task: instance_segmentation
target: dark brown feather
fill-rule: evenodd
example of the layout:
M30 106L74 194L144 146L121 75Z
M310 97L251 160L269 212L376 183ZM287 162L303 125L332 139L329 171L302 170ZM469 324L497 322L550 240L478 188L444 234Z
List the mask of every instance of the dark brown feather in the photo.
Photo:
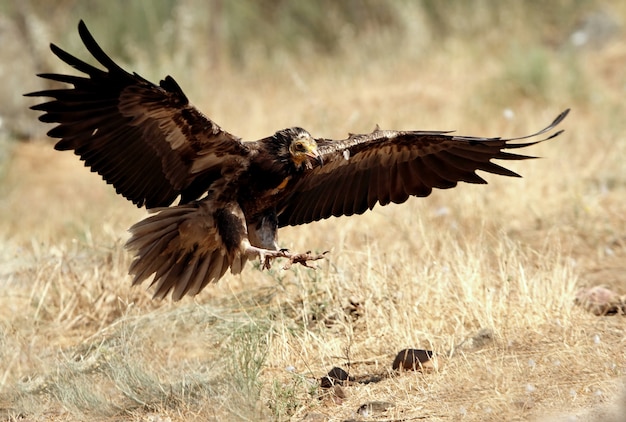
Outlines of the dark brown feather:
M54 45L50 48L59 58L87 76L83 77L48 73L39 75L46 79L72 84L74 88L39 91L26 95L55 98L51 101L31 107L46 113L39 117L41 121L59 124L47 133L52 137L60 139L54 148L61 150L73 150L94 171L98 173L122 195L137 205L150 208L170 205L178 195L182 194L187 202L193 200L205 192L194 188L193 193L186 191L195 179L227 163L229 155L238 158L247 156L249 148L236 137L224 131L192 106L174 79L168 76L157 86L136 74L130 74L113 62L98 45L81 20L79 27L79 33L87 49L107 71L99 69L80 60Z
M187 294L197 294L204 286L221 278L229 268L235 275L242 270L247 258L241 246L247 235L243 214L236 204L223 204L207 198L201 201L179 206L155 209L155 213L130 228L131 236L125 247L135 252L135 258L129 271L134 277L133 284L138 284L155 274L151 285L155 286L154 297L163 298L171 291L173 300L178 300ZM224 213L232 217L226 223Z
M517 149L529 146L541 141L515 143L514 141L530 138L543 134L552 129L564 119L569 110L566 110L544 129L530 135L511 139L470 137L452 135L448 132L420 131L415 132L379 130L363 135L352 135L347 139L339 141L320 139L318 145L325 164L306 171L290 191L284 194L277 205L279 226L304 224L334 215L349 215L353 212L358 214L374 207L377 203L384 205L390 202L400 203L412 196L428 196L434 188L447 189L456 186L459 181L474 183L485 183L484 179L476 174L477 170L508 176L519 177L518 174L495 163L490 160L522 160L534 157L506 152L507 149ZM558 136L560 131L543 140ZM347 192L348 187L357 191Z

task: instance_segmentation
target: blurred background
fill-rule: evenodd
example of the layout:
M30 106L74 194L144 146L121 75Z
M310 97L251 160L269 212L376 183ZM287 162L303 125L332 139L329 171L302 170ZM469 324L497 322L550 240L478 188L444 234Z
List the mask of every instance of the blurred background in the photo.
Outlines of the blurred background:
M481 84L464 101L463 108L469 112L484 108L484 101L497 108L512 107L515 101L556 102L560 104L589 103L597 93L595 87L586 80L585 61L594 59L587 54L610 50L615 67L605 68L603 74L619 96L625 92L625 77L622 71L625 56L623 27L626 7L621 1L584 0L526 1L399 0L393 1L361 0L321 0L311 1L269 0L182 0L126 1L62 0L53 2L4 0L0 2L0 115L3 137L24 140L42 136L45 127L34 122L35 113L26 110L30 102L20 94L44 87L33 74L46 71L68 71L66 67L49 52L48 43L53 42L83 59L88 58L76 31L78 20L83 19L105 51L129 70L134 70L155 82L171 73L198 104L216 95L223 101L229 101L229 91L222 81L236 78L254 88L249 95L268 95L263 86L295 88L307 94L307 80L316 74L324 77L328 84L337 84L336 77L358 78L371 75L372 68L394 70L399 66L413 67L417 78L420 68L436 66L436 79L432 81L448 98L464 88L449 84L457 73L466 74ZM382 83L385 79L373 77L370 84ZM415 96L415 108L424 99Z

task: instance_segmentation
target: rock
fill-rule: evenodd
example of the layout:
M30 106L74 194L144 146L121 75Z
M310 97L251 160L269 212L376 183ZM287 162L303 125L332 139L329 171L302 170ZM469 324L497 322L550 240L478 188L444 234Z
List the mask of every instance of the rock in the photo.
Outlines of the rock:
M369 417L376 416L381 413L382 413L395 406L394 403L382 401L373 401L361 405L358 409L356 413L364 417Z
M433 355L433 351L418 349L404 349L398 353L392 365L393 370L422 370L425 363L429 362ZM431 362L428 366L432 366Z
M614 314L622 314L626 313L626 298L618 296L618 294L607 288L602 286L596 286L589 288L583 288L579 289L574 300L577 305L581 306L586 310L598 316Z
M338 367L333 367L328 373L328 374L320 379L320 386L323 388L330 388L336 385L344 385L345 381L350 380L349 374L343 369Z

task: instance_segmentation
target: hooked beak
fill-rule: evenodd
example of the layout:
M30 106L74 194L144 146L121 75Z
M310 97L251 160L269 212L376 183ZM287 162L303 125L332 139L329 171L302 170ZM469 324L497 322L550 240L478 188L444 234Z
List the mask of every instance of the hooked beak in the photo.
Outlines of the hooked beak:
M310 158L315 160L319 165L320 167L324 165L323 159L317 148L315 149L310 151L306 153L306 156Z

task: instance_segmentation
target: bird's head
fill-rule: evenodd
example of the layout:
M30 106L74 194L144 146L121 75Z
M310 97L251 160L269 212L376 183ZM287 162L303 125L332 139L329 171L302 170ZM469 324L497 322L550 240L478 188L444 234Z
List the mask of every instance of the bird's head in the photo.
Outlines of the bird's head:
M276 133L277 137L285 142L286 150L287 148L288 157L296 169L300 170L304 168L313 169L313 161L317 162L320 166L324 164L316 141L307 131L301 128L296 127L282 130Z

